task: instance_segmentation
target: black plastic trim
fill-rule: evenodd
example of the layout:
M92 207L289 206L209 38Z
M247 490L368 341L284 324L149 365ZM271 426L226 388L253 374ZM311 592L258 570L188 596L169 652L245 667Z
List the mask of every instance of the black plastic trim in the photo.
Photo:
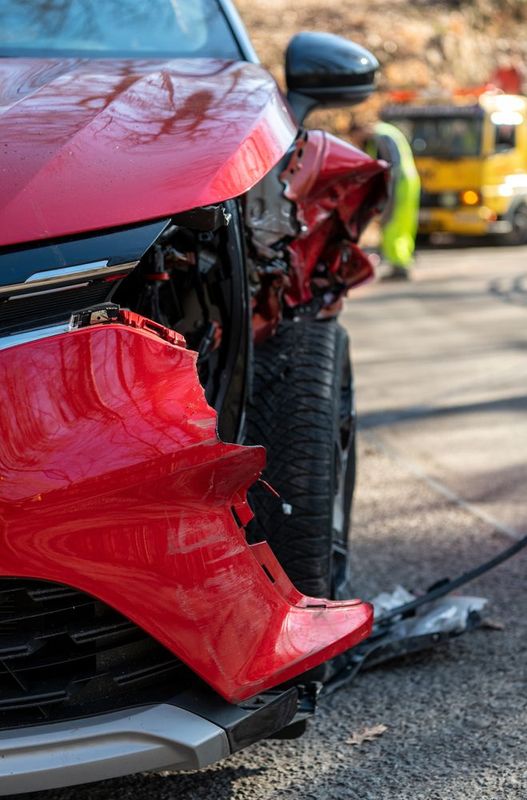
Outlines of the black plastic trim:
M252 321L249 302L249 290L241 212L237 201L233 200L225 203L226 210L231 216L231 222L227 229L227 237L226 248L231 270L228 302L230 307L229 312L229 341L225 366L223 370L219 390L214 402L218 415L218 429L220 437L228 441L242 442L244 437L245 409L247 399L250 376L250 365L252 353Z
M229 0L218 0L219 6L235 40L245 60L252 63L260 63L251 41L239 14L233 3Z
M0 286L23 283L34 273L85 263L107 260L110 266L139 260L170 222L169 218L141 224L53 240L48 240L0 248Z
M205 686L194 689L190 689L179 694L168 703L196 714L212 722L225 730L233 753L265 738L269 738L289 725L294 719L298 709L299 695L297 688L293 687L286 690L272 690L261 694L237 705L230 704Z

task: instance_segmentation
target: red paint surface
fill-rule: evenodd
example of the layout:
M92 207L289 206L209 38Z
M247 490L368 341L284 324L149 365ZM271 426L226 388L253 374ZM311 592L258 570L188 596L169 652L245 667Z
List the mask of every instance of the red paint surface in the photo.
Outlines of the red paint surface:
M0 246L62 236L153 219L238 196L255 184L284 155L297 130L273 79L258 65L194 59L163 62L26 59L0 59Z
M306 598L293 588L265 544L249 547L230 510L233 505L240 520L249 518L245 492L264 468L264 449L220 443L215 433L216 416L205 401L195 368L195 354L150 332L114 324L88 328L0 351L0 575L53 580L92 594L130 618L175 653L229 701L237 701L299 674L360 641L371 631L371 607L358 601L335 603ZM276 579L272 584L261 565L262 560Z

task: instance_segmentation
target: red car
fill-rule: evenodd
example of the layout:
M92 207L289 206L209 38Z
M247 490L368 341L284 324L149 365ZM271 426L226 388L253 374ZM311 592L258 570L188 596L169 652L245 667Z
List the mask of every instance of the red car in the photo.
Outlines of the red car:
M301 127L305 115L316 106L359 102L371 92L377 62L368 52L338 37L300 33L289 45L286 62L287 99L257 60L230 0L3 0L0 57L0 794L24 792L160 768L191 769L210 764L263 737L295 734L307 712L313 670L368 636L373 618L370 605L349 598L347 538L354 474L353 390L346 334L336 321L345 292L370 277L372 268L355 241L385 195L386 167L334 137Z

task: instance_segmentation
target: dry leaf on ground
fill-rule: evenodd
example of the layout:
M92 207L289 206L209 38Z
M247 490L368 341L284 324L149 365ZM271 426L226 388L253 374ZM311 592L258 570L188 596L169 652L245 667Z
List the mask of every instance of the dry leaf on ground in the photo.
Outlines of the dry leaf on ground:
M367 741L373 741L384 733L388 728L385 724L379 724L374 726L365 728L362 731L354 732L351 737L347 740L347 744L355 745L359 745Z

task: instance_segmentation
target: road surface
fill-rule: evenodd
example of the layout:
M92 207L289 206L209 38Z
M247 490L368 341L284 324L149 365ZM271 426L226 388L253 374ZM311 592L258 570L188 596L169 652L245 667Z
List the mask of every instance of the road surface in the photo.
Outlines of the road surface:
M347 304L342 320L352 336L361 424L359 478L353 528L357 590L366 597L400 583L420 591L440 577L451 575L492 554L527 531L527 248L447 249L422 251L412 283L377 283L361 289ZM292 742L264 742L203 773L139 776L36 796L41 800L109 800L115 798L163 800L399 800L527 800L527 585L527 559L523 555L472 585L470 592L489 597L492 617L503 624L502 630L481 630L456 640L443 650L362 674L352 686L325 700L306 737ZM355 747L348 741L353 734L378 725L387 725L384 735Z

